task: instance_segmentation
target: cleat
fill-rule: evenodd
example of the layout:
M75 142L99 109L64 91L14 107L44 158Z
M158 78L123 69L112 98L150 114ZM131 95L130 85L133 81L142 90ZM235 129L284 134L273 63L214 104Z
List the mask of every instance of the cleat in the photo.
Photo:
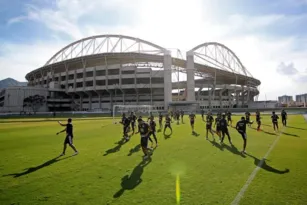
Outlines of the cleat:
M64 153L63 153L58 156L60 157L65 155L65 153Z
M80 153L76 152L71 156L75 156L79 154Z

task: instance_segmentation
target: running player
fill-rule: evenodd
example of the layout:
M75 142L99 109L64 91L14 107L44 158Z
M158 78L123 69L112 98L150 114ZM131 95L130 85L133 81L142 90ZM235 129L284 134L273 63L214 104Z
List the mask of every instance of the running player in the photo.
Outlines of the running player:
M278 131L279 127L278 129L278 118L279 120L278 114L277 116L273 110L271 118L272 119L273 127L275 132Z
M160 132L162 130L162 126L163 116L161 112L159 112L159 126Z
M247 120L243 117L241 117L241 120L237 122L236 127L237 131L241 134L242 137L244 142L243 145L243 149L241 153L243 154L246 153L247 138L246 129L246 125L248 124L250 124L254 123Z
M223 141L226 134L228 138L230 144L232 145L231 137L230 137L228 129L228 124L226 120L226 115L224 114L223 113L222 118L220 121L220 128L222 133L222 137L221 144L223 144Z
M214 127L216 127L216 133L219 137L219 138L221 142L221 129L220 125L221 115L218 113L216 118L215 121Z
M175 114L176 115L177 125L179 125L180 117L180 111L178 109Z
M170 113L171 119L171 123L173 121L174 113L172 110Z
M205 121L204 119L204 115L205 113L204 109L201 109L201 112L202 120Z
M182 125L184 123L183 120L184 115L184 111L182 109L180 113L181 115L181 119Z
M168 127L171 131L172 134L171 120L171 119L167 114L165 120L164 132L163 132L165 136L166 127L167 129Z
M148 141L151 130L150 129L150 125L149 127L148 123L144 122L142 119L138 119L139 131L140 131L141 141L140 143L144 154L143 158L144 160L148 158L149 156L148 147L147 149L148 145Z
M250 114L251 116L250 112L246 111L245 114L246 120L249 121L250 121ZM251 125L252 124L248 124L249 128Z
M61 126L65 126L67 127L63 130L57 133L57 135L63 132L66 132L66 137L64 141L64 145L62 154L59 156L64 156L66 151L67 145L67 144L76 152L72 155L77 155L78 153L77 149L76 148L73 144L73 129L72 120L70 117L67 121L67 124L62 124L59 120L58 122Z
M127 142L129 139L128 133L129 131L130 122L129 118L126 117L125 113L123 113L121 122L120 122L123 126L123 139L124 137Z
M154 138L156 144L156 148L158 146L158 142L156 136L156 124L154 120L154 119L153 115L150 120L150 123L149 123L151 131L149 135L150 138L151 134Z
M189 116L191 128L192 128L192 134L195 134L194 127L195 120L196 116L195 114L191 113Z
M232 126L232 120L231 116L232 118L232 113L229 111L226 112L227 117L227 121L228 125Z
M214 132L213 134L212 128L212 124L214 120L214 118L212 116L211 112L208 112L208 115L206 117L206 140L210 140L208 138L208 133L209 131L212 135L213 140L215 141Z
M135 131L135 126L137 125L135 125L137 118L135 114L133 113L135 112L131 112L131 117L130 115L131 121L131 125L133 133L134 135Z
M282 121L283 126L287 126L287 112L283 109L281 113Z
M258 109L256 112L256 121L258 126L257 127L257 131L260 131L261 123L260 111Z

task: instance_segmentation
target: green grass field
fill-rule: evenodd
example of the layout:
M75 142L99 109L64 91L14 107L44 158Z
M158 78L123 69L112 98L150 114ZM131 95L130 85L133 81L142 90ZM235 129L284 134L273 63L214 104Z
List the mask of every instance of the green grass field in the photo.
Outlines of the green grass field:
M81 154L73 157L69 156L74 153L68 146L66 157L56 158L61 152L65 135L54 135L63 128L54 121L30 122L4 122L0 124L0 204L81 204L119 204L123 205L134 204L146 204L162 205L176 204L176 177L180 177L180 204L194 205L203 204L231 204L251 174L277 137L273 132L269 116L263 116L263 132L248 128L248 144L246 157L240 154L242 147L242 139L234 129L230 127L230 131L235 148L230 147L227 138L224 146L205 140L204 122L198 117L195 125L198 136L192 136L187 117L184 124L178 125L173 123L174 134L169 138L165 139L162 133L158 133L159 146L154 152L150 161L142 162L142 152L139 145L140 135L134 135L129 142L124 144L120 143L122 128L119 124L112 124L111 119L79 120L74 120L74 143ZM307 188L307 125L303 116L289 115L289 127L283 129L279 140L260 170L248 187L239 204L260 204L306 204L307 200L306 192ZM240 118L234 117L235 122Z

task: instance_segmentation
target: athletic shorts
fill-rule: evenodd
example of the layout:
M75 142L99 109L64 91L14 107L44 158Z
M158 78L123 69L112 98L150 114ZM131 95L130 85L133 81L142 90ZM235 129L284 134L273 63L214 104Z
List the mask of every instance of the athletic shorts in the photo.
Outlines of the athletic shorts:
M231 117L228 117L227 120L230 121L231 121Z
M249 121L250 121L250 117L246 117L246 120Z
M67 135L64 141L64 144L68 144L72 145L73 143L73 136L69 135Z
M146 136L142 136L141 139L141 146L147 148L148 144L148 137Z
M221 131L221 127L219 126L216 127L216 132L220 132Z
M224 134L229 135L229 133L228 129L221 129L222 135L226 135Z
M238 131L241 135L244 140L248 139L247 138L247 137L246 133L242 131Z
M195 122L194 121L190 121L190 124L193 125L194 125Z
M131 126L134 127L135 127L135 122L131 122Z
M151 131L149 136L152 135L156 136L154 135L156 135L156 131L154 130L155 131Z
M123 132L124 134L128 133L129 127L130 126L124 126L123 128Z
M207 130L211 130L212 129L212 125L210 124L209 126L207 123L206 128Z

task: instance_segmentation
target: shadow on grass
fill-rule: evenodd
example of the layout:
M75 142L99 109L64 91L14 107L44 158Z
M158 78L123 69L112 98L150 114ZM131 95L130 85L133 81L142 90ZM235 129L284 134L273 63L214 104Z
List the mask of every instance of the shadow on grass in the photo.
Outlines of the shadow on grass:
M172 134L172 130L170 134L168 134L164 133L164 139L170 139Z
M276 135L276 133L269 132L261 129L261 131L259 131L269 135ZM250 128L256 130L258 129L256 128Z
M230 146L226 144L223 144L223 147L227 149L228 151L234 153L232 154L238 155L244 158L246 158L246 156L239 151L234 145Z
M219 151L224 151L223 148L223 146L219 143L214 140L212 141L209 140L209 141L211 144L219 149L221 150Z
M129 177L127 174L126 176L122 177L121 182L121 189L114 194L113 197L114 198L118 198L122 196L126 190L132 190L136 188L142 181L141 177L144 171L144 168L152 161L150 157L148 160L144 160L142 161L135 167Z
M130 149L129 154L126 156L130 156L135 153L140 151L141 149L141 145L139 144L134 147L135 148Z
M106 150L105 154L102 156L106 156L110 154L115 153L119 151L120 151L121 147L125 144L125 140L124 138L119 141L114 144L118 144L116 146L108 150Z
M262 125L262 126L273 127L271 125L263 124Z
M284 174L290 172L290 170L289 169L281 170L276 169L267 164L265 159L259 160L261 159L256 158L256 157L247 153L246 154L246 155L254 159L254 163L256 167L257 166L269 172L270 172L278 174Z
M32 173L36 171L38 171L38 170L51 165L62 160L68 159L69 158L73 156L69 156L62 158L61 159L58 155L58 157L56 157L52 159L47 161L42 164L35 167L26 168L24 172L8 174L7 175L3 175L3 177L10 176L14 176L14 178L20 177L24 175L26 175Z
M280 133L288 136L299 137L301 136L299 136L295 134L294 134L283 132Z
M307 129L295 127L289 126L285 126L288 128L296 129L303 130L307 130Z
M197 137L201 134L196 133L198 132L193 131L192 134L193 136Z

